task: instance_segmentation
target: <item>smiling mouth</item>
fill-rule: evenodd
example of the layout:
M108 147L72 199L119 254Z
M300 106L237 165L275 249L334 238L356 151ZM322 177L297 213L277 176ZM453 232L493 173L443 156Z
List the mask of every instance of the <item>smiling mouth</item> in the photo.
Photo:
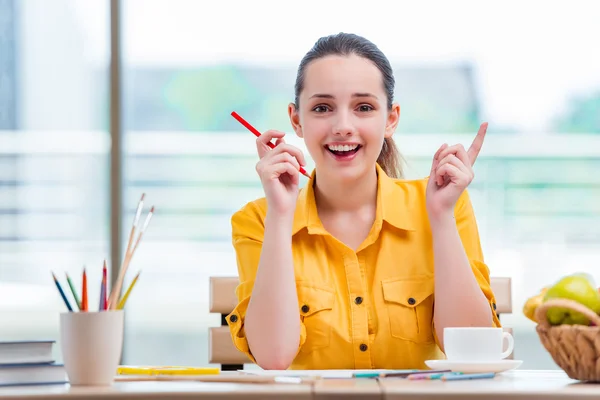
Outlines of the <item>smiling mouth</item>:
M356 145L332 145L334 146L326 145L325 147L328 151L335 155L340 156L347 156L355 154L355 153L363 146L359 145L354 144Z

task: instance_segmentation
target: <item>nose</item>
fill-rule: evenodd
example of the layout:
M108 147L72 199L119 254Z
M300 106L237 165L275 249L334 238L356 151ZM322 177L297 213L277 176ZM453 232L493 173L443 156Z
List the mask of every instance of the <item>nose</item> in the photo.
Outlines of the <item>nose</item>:
M335 122L333 126L333 134L340 136L349 136L353 135L355 131L354 127L352 123L351 117L348 112L343 112L341 111L337 113L337 117Z

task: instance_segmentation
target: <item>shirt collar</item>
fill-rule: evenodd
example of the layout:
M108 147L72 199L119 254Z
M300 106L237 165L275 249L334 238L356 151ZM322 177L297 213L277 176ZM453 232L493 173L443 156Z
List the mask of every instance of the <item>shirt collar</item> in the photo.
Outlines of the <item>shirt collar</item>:
M397 228L408 231L414 231L416 226L414 219L415 215L412 211L414 205L410 201L406 188L398 183L401 181L389 177L377 163L376 166L378 181L377 194L376 221L384 221ZM318 216L314 191L315 171L314 169L308 182L299 192L294 218L292 235L296 234L302 229L307 228L309 234L323 234L327 233L322 224Z

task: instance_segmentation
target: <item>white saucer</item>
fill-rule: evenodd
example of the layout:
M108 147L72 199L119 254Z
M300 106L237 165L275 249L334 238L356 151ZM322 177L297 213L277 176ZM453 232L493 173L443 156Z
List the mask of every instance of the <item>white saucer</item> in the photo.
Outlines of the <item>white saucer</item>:
M428 360L424 363L429 367L436 370L451 370L452 372L473 373L492 373L490 372L498 373L507 371L518 367L522 364L523 360L509 360L503 359L505 360L486 361L488 362L480 361L461 361L439 360Z

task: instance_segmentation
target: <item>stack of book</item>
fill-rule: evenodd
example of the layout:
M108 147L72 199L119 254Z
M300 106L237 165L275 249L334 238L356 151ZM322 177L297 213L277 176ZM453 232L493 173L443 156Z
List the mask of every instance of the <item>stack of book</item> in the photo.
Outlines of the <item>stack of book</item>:
M0 386L36 385L57 384L61 384L68 383L67 375L63 365L56 363L53 357L53 348L56 341L48 340L40 340L38 341L10 341L0 342Z

